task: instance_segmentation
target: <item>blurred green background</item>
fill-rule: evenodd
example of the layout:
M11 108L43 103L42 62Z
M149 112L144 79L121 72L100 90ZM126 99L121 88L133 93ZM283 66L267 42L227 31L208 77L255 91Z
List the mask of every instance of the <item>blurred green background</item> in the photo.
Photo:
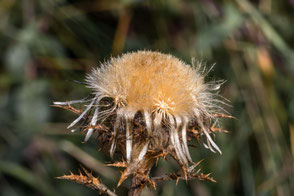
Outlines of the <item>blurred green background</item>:
M51 108L52 101L61 101L79 99L89 94L90 90L72 81L82 81L91 68L108 59L124 52L147 49L170 53L190 64L192 56L209 65L216 63L214 70L209 74L209 79L226 79L221 92L230 101L232 106L226 109L238 120L229 119L223 120L223 126L232 133L217 135L217 142L223 151L223 155L211 153L203 147L192 150L193 161L204 160L200 166L203 172L210 173L218 183L197 181L181 182L176 186L174 181L158 184L157 190L144 190L142 195L204 195L270 195L289 196L294 194L294 52L294 1L254 0L219 0L172 0L168 1L158 0L125 0L121 1L101 0L97 1L89 0L0 0L0 195L6 196L31 195L70 195L74 196L96 195L95 191L69 181L57 180L55 177L72 172L77 173L81 163L90 170L112 189L116 186L120 174L118 170L102 165L111 161L108 157L99 152L94 138L84 145L82 134L69 132L65 127L77 116L59 108ZM157 168L152 171L153 176L180 169L171 161L160 161ZM128 180L118 190L119 195L127 194Z

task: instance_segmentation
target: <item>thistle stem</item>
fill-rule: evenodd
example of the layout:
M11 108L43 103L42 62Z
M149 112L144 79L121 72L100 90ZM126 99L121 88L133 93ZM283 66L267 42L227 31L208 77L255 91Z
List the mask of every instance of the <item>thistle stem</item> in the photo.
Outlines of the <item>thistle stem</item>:
M128 196L140 196L142 191L145 186L143 185L147 184L142 178L138 177L134 177L132 180L132 182L130 190L128 194Z

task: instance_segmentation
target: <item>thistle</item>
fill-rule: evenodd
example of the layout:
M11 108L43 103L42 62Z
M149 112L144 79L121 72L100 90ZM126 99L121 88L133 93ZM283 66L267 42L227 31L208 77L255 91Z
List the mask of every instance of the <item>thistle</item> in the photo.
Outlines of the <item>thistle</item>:
M137 51L139 52L128 53L102 64L99 68L95 68L87 75L86 80L87 87L91 89L92 93L89 97L79 100L64 102L53 102L57 106L77 112L80 116L70 124L68 128L76 126L87 132L85 138L86 142L94 132L98 132L99 142L104 144L111 158L117 160L120 156L124 159L109 165L125 168L120 180L118 186L127 178L133 176L132 188L135 195L139 195L142 188L148 184L155 186L156 179L162 179L157 177L149 178L150 169L159 158L169 155L176 160L182 169L182 173L176 173L177 179L212 179L199 172L193 172L196 165L191 158L188 144L194 137L205 147L212 151L222 153L213 139L214 133L223 130L217 127L219 117L229 117L223 107L226 101L217 93L223 81L204 82L204 78L210 70L205 68L202 64L193 62L193 67L170 55L148 51ZM83 111L78 111L71 105L82 104L86 107Z

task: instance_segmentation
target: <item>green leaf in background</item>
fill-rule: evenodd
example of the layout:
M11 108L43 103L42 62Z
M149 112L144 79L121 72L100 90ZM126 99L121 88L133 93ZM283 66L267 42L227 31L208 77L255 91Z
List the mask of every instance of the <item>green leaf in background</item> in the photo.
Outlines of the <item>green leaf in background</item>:
M30 60L30 51L28 46L24 43L17 43L15 44L14 44L7 50L6 55L6 62L5 64L7 69L14 78L14 79L19 80L23 80L24 78L25 69L24 64L27 64Z
M48 98L48 88L49 86L47 81L37 80L33 81L29 81L25 83L24 84L19 90L16 95L17 96L16 103L17 112L18 118L19 121L32 128L35 126L39 126L43 124L44 122L48 121L50 114L50 101Z
M196 46L196 50L201 51L199 52L204 52L209 49L218 47L222 42L237 30L242 24L244 20L243 21L243 16L238 12L235 6L229 4L225 6L223 11L224 17L220 19L219 18L211 24L203 29L202 28L198 34L197 33Z
M43 195L45 196L60 195L55 191L54 187L52 187L45 182L37 176L31 173L30 170L27 169L19 165L12 162L4 161L1 160L0 163L0 172L8 175L15 178L17 180L19 180L25 184L33 188L38 191Z

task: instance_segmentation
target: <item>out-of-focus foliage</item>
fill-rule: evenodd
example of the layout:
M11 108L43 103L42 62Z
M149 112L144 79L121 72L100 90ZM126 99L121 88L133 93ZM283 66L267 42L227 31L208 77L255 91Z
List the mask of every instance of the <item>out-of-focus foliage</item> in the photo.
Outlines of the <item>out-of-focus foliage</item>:
M65 130L67 125L75 116L66 111L50 107L53 100L78 99L87 95L90 91L74 81L83 81L85 74L93 67L113 56L129 51L147 49L170 53L190 63L192 57L210 64L217 63L210 75L214 78L227 80L222 89L222 94L231 101L232 107L226 108L237 120L227 119L222 123L232 133L216 135L217 142L223 151L223 155L214 154L202 147L192 151L193 160L205 159L201 167L206 172L211 172L217 183L194 181L186 183L181 181L176 187L174 182L166 182L158 185L157 190L144 190L143 194L152 195L290 195L294 192L294 168L293 164L294 148L294 27L294 1L290 0L283 1L263 0L256 1L240 0L225 1L205 0L192 1L188 0L157 1L129 0L116 1L102 0L41 0L0 0L0 7L0 180L0 192L2 196L25 195L93 195L97 193L82 186L54 178L72 170L76 172L80 163L101 177L104 183L115 188L120 172L102 164L111 160L98 151L94 139L84 145L82 135ZM170 161L160 161L157 168L152 171L152 175L162 174L177 167ZM121 195L126 194L127 188L123 186L117 191Z

